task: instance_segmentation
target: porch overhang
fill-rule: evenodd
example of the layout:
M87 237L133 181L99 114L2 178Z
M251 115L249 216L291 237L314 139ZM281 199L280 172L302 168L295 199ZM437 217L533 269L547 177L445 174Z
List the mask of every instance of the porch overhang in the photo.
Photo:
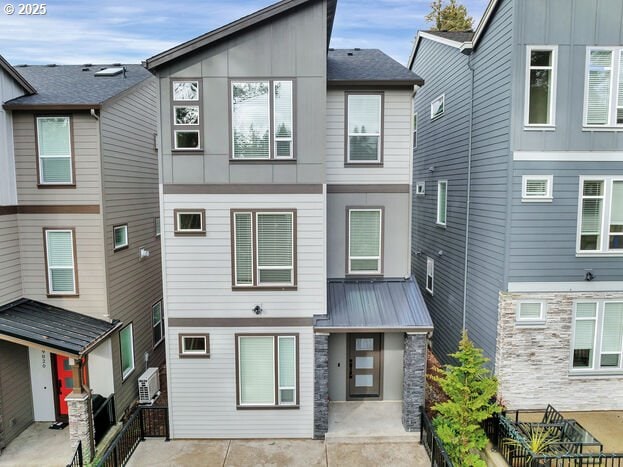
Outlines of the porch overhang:
M422 295L413 277L406 279L351 279L329 280L327 286L328 299L327 304L327 315L316 315L314 319L314 331L319 332L390 332L427 333L433 331L433 323Z
M119 329L122 323L117 320L110 322L81 314L26 298L22 298L0 307L0 339L26 346L37 348L70 358L79 359L94 349L109 336Z

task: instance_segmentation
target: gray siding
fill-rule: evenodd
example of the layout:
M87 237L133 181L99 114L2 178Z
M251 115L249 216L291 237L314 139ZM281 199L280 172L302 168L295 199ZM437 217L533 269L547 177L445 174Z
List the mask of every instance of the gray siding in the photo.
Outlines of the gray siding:
M13 214L14 215L0 216L0 305L19 298L22 294L21 272L17 215Z
M152 305L162 298L162 281L160 247L160 238L155 235L155 218L159 216L158 189L158 163L154 143L157 121L156 81L154 77L136 86L120 97L107 104L101 112L101 132L103 192L104 246L107 269L107 297L111 319L120 319L124 324L133 323L135 371L121 384L120 352L118 336L113 337L113 364L116 393L115 399L117 414L122 413L137 396L137 379L145 369L144 353L149 353L149 366L157 366L164 361L164 344L154 348L151 309ZM129 248L114 252L113 247L113 225L128 224ZM150 257L139 260L139 248L150 250Z
M33 422L33 415L32 394L30 390L30 377L29 356L27 347L3 341L0 341L0 387L0 450L16 437Z

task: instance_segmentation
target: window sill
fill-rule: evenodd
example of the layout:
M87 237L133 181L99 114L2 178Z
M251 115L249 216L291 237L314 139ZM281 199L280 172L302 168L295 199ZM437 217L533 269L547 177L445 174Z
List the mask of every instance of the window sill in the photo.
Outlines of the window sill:
M345 274L345 278L354 279L383 279L384 275L381 273L368 273L364 272L360 273L352 272L348 272L350 273Z
M297 291L297 286L296 285L292 286L236 286L232 286L232 291L238 292L251 291L255 292L260 291Z
M195 232L191 232L175 231L174 234L174 236L206 236L206 232L204 231L198 232L200 231Z
M135 368L133 368L133 369L126 374L127 375L122 375L122 384L124 384L134 372L135 370Z
M524 125L524 131L555 131L557 126L553 125Z
M230 158L229 163L234 165L239 164L243 165L250 164L248 165L255 164L296 164L297 160L293 158L291 159L236 159Z
M523 203L550 203L553 201L553 197L544 197L542 198L522 198L521 201Z
M583 126L581 131L588 132L619 132L623 131L623 126L618 126L614 127L610 126Z
M520 328L530 328L541 329L546 327L546 322L545 320L541 320L529 321L525 320L527 321L515 321L515 327Z
M444 224L437 222L435 223L436 227L444 229L447 229L447 224Z
M154 344L152 348L155 349L159 347L161 343L162 344L163 343L165 339L163 338L161 338L158 342Z
M38 183L37 186L38 189L76 189L76 185L75 183L69 184L44 184Z
M189 354L179 353L178 355L179 359L210 359L210 354Z
M581 257L623 257L623 251L619 252L576 252L576 257L580 258Z
M80 295L78 293L72 294L55 294L47 293L47 297L50 298L79 298Z
M343 167L355 168L353 167L366 168L382 168L384 164L382 163L384 162L360 162L362 163L354 162L345 162Z
M236 408L238 410L299 410L301 406L297 405L267 405L265 406L261 405L257 406L251 405L242 405L238 404Z
M202 155L204 154L204 150L202 149L171 149L172 155Z
M614 378L619 378L623 377L623 370L618 369L610 371L598 370L570 370L568 376L571 378L575 378L596 377L605 379Z
M125 250L129 248L129 245L124 245L126 246L122 246L114 248L113 251L115 253L120 251Z

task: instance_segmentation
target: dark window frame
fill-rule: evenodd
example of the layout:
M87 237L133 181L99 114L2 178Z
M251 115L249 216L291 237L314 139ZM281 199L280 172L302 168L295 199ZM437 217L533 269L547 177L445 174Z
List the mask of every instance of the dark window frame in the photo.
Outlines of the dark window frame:
M173 154L194 154L203 153L205 149L205 144L203 128L204 127L203 84L202 78L171 78L170 83L170 112L171 150ZM197 82L198 86L198 101L180 100L174 100L174 84L178 82ZM175 107L184 107L187 106L199 106L199 121L198 125L184 125L175 123ZM176 148L176 131L198 131L199 144L199 148Z
M46 294L48 298L62 298L79 297L79 291L77 251L76 231L76 227L42 227L43 235L44 256L45 266L46 288ZM72 242L74 266L73 270L74 276L75 293L54 293L50 288L49 266L47 246L47 231L71 231L72 235Z
M76 189L75 150L74 123L72 114L62 113L49 113L37 114L34 114L34 122L35 150L37 186L38 189ZM70 141L70 158L72 183L46 183L41 180L41 168L38 135L39 131L38 126L38 118L48 118L50 117L55 118L63 117L69 119Z
M384 167L384 156L385 126L384 122L385 116L385 91L344 91L344 167L360 167L364 168L379 167ZM381 97L380 112L379 157L379 161L352 162L349 158L349 95L377 95Z

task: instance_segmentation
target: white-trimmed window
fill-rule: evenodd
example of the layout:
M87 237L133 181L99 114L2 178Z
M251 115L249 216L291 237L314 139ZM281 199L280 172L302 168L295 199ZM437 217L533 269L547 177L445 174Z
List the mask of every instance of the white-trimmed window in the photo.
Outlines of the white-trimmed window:
M416 187L415 194L418 195L425 195L425 181L419 181L417 182L416 183Z
M574 324L574 334L572 350L572 359L571 366L573 370L587 370L609 372L607 371L621 372L623 368L623 302L609 301L583 301L575 303Z
M205 223L205 209L174 209L174 231L175 235L205 235L206 226Z
M128 227L127 223L122 225L114 226L113 229L113 242L114 250L120 250L128 247L129 243L128 234Z
M132 323L130 323L120 331L119 335L122 377L124 380L135 370L134 353L133 330Z
M186 358L190 357L197 358L210 358L210 343L208 334L184 334L179 336L179 354L180 358Z
M38 170L39 168L38 180L40 185L73 185L73 170L71 132L71 119L67 116L47 116L36 118L38 161Z
M427 257L426 281L425 287L426 291L433 295L434 289L434 261L431 257Z
M523 301L518 303L516 319L518 324L526 324L545 323L545 304L540 301Z
M294 84L292 80L262 80L260 81L235 81L231 83L232 135L232 159L294 159Z
M623 47L587 47L584 108L584 125L588 127L612 127L623 126Z
M382 140L384 95L380 93L363 94L359 93L346 93L347 103L347 163L380 163L382 159Z
M46 252L47 284L48 295L75 295L78 293L76 275L74 230L69 229L44 229Z
M433 100L430 105L430 112L431 120L433 120L440 117L444 114L445 110L445 94L442 95Z
M553 199L553 175L524 175L522 178L522 202L551 202Z
M295 211L233 211L232 216L233 241L232 267L234 271L234 287L264 286L291 287L295 286L295 259L296 253L295 220Z
M152 320L153 342L153 346L156 347L159 343L163 341L164 337L164 321L162 313L162 302L160 301L152 305Z
M436 223L442 226L446 226L447 222L447 193L448 181L438 181L437 200L437 214Z
M348 210L348 274L380 274L382 271L382 260L383 210L379 208L359 208Z
M619 254L623 253L623 177L581 177L580 182L580 203L579 201L577 248L578 253L610 253Z
M557 46L527 46L526 65L525 119L525 126L555 126L557 55Z
M418 122L418 114L415 110L415 101L414 99L413 126L413 148L416 149L417 147L417 142Z
M238 406L298 406L298 383L297 379L298 351L298 335L237 335L237 351L238 359L237 363L238 401Z
M199 80L172 80L172 106L173 150L187 150L192 151L201 150L201 112L202 108L201 101L201 84Z

